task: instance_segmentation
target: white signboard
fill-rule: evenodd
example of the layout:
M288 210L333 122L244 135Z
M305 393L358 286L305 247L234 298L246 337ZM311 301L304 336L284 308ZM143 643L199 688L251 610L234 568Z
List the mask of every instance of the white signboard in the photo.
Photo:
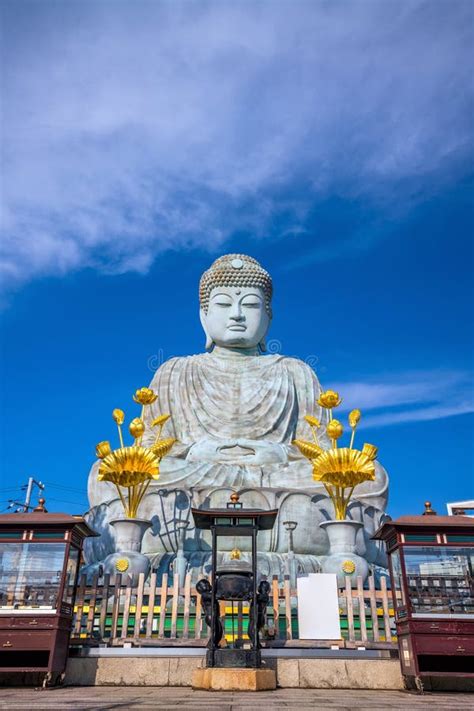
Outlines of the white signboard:
M337 579L336 574L318 574L297 578L299 639L337 640L341 638L338 596Z

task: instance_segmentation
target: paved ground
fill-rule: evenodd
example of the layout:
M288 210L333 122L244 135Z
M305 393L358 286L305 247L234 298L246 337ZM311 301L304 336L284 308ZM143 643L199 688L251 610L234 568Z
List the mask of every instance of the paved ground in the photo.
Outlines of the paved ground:
M272 692L261 692L251 693L194 691L188 687L80 687L58 688L44 691L27 688L4 688L0 689L0 708L11 711L37 709L48 711L62 710L89 711L141 709L189 709L216 711L247 711L273 709L318 710L327 709L331 711L359 709L367 709L373 711L416 711L420 709L455 711L474 709L474 694L427 693L421 696L413 693L391 691L329 690L301 689L282 689Z

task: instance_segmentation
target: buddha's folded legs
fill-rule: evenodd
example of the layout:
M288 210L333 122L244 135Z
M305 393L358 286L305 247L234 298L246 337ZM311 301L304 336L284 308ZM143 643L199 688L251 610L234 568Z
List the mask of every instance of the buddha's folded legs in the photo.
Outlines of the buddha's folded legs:
M270 488L244 488L240 490L240 499L245 507L269 509L277 508L279 512L273 530L259 533L258 548L260 553L283 555L287 553L289 542L285 522L294 521L298 524L293 532L292 549L297 556L321 557L329 553L329 543L326 532L319 524L334 517L332 504L325 491L311 489L305 490ZM143 538L142 552L153 558L165 555L174 556L179 547L179 531L183 522L187 523L184 551L191 562L193 553L200 559L210 551L211 544L209 532L195 530L191 514L191 507L206 508L225 507L234 487L222 486L195 488L190 490L160 487L155 484L143 499L138 516L151 522L151 526ZM115 498L90 510L87 520L102 537L90 541L86 551L86 558L89 563L102 560L115 549L114 534L109 521L122 516L120 500ZM354 500L349 509L349 517L364 522L364 527L358 535L357 552L371 562L384 563L377 545L369 539L384 514L381 510L365 503ZM244 553L249 550L249 542L247 538L229 537L220 541L222 552L237 547Z

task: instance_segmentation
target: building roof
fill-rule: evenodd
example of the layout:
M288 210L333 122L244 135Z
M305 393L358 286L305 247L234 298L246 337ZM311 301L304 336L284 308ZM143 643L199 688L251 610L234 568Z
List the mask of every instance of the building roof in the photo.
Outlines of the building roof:
M257 529L264 530L270 530L274 525L278 510L267 510L243 508L241 509L228 508L210 509L198 509L192 508L191 510L195 523L196 528L200 529L209 530L213 524L215 518L237 518L241 519L248 518L255 518Z
M442 530L447 529L460 529L464 531L471 529L474 533L474 523L473 518L469 516L459 515L453 516L432 514L434 515L420 515L402 516L395 520L385 522L373 535L372 539L380 540L386 538L390 532L402 529L417 528Z
M53 528L62 527L70 529L75 528L85 536L99 536L87 523L82 516L75 516L64 513L49 513L45 511L34 511L30 513L13 513L0 515L0 528L5 527L11 528L40 527Z

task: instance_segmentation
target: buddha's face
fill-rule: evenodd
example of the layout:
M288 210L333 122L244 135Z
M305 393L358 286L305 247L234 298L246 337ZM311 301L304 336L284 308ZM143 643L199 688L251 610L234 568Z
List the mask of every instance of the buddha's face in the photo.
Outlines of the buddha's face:
M270 325L270 319L266 311L263 291L257 287L216 287L211 291L207 315L201 309L201 321L207 336L219 347L255 348L264 338Z

